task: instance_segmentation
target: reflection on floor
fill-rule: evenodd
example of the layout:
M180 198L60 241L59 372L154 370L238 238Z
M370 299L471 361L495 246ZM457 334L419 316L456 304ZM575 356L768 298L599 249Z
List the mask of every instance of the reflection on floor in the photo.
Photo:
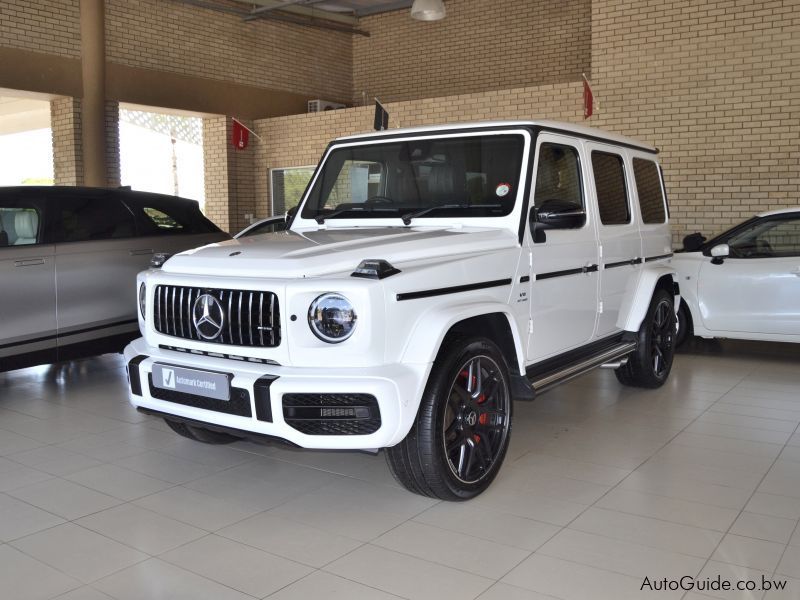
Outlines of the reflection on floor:
M224 600L252 598L305 599L326 598L543 599L705 598L698 593L639 591L646 575L651 581L684 577L789 580L786 591L765 598L800 598L800 402L797 346L702 342L677 357L670 383L656 392L621 388L610 371L597 371L544 395L532 404L517 404L512 445L504 468L490 490L475 501L460 504L440 503L397 488L381 455L304 451L246 443L214 448L179 438L158 420L138 414L127 404L125 371L118 355L0 375L0 596L10 599L35 598L146 600L180 598ZM741 593L722 597L762 597L762 592Z

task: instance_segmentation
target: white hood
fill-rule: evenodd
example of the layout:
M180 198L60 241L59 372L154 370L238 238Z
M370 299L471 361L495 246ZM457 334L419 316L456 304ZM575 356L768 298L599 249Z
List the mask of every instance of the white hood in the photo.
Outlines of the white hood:
M518 244L517 237L506 228L353 227L326 229L282 232L242 238L210 245L178 254L165 263L162 271L170 273L254 277L275 277L282 278L315 277L353 271L363 259L384 259L396 266L411 261L434 261L454 256L463 257L512 248Z

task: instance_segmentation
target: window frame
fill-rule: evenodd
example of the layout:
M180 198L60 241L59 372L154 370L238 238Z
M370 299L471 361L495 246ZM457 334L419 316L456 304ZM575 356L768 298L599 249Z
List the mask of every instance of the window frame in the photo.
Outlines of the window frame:
M594 194L598 216L598 222L601 227L615 227L628 226L634 224L632 200L630 191L631 187L628 178L628 172L625 155L614 151L610 149L604 149L592 148L589 152L589 159L592 169L592 182L594 189ZM625 202L627 210L627 221L618 223L604 223L600 206L600 199L597 186L597 181L594 162L592 159L595 154L599 154L618 158L622 169L622 179L624 186Z

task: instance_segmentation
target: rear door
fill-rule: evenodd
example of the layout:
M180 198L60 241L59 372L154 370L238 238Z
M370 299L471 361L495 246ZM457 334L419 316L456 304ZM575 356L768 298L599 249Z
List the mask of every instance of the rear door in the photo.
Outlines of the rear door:
M66 194L53 195L50 202L53 238L55 242L59 355L64 356L68 347L100 339L130 334L138 330L136 292L136 276L150 257L139 255L134 215L110 190L83 190L79 188Z
M705 327L714 332L737 332L776 335L800 335L800 215L774 215L757 221L733 234L727 241L730 247L730 256L717 265L709 258L705 258L699 276L698 291L701 317Z
M631 195L631 179L625 154L617 148L603 144L588 143L587 148L593 179L593 191L599 215L598 221L599 251L601 258L600 287L600 300L598 304L598 322L596 338L605 338L619 330L617 323L622 303L632 280L641 268L642 244L637 215L632 208Z
M22 365L53 362L55 358L56 338L56 304L54 246L47 243L45 235L45 199L37 194L7 193L0 196L0 371L15 368Z

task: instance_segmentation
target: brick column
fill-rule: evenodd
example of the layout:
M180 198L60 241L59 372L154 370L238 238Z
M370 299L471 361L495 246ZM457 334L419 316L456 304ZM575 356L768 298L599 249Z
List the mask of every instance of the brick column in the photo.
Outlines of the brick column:
M83 159L81 129L81 99L72 97L66 97L52 100L50 104L54 170L54 185L76 186L84 184L83 171Z
M105 141L106 185L109 187L119 187L121 183L120 147L119 126L119 103L114 101L105 101Z
M203 141L205 184L205 215L224 230L234 234L249 224L245 219L245 214L256 214L254 178L253 171L256 139L251 136L248 148L244 150L235 149L231 144L232 122L230 116L203 118ZM253 126L250 122L245 122L249 128Z

